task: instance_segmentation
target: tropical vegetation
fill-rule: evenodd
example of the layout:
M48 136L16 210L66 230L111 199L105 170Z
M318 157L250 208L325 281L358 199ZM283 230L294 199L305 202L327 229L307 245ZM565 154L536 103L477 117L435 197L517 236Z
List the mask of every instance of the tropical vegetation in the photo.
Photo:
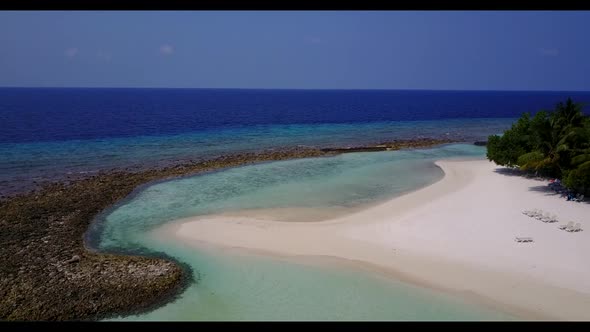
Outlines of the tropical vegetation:
M542 176L561 179L562 183L570 189L580 193L588 194L590 190L590 116L583 114L583 105L568 98L566 102L559 102L554 109L549 111L544 110L537 112L533 117L528 113L524 113L513 126L501 135L493 135L488 138L487 151L487 158L499 165L511 167Z

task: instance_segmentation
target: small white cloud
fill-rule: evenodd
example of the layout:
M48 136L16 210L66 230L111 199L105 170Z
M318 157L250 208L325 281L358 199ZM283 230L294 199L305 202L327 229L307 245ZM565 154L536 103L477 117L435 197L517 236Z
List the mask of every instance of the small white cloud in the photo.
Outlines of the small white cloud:
M308 41L313 44L319 44L323 41L320 38L316 37L311 37L313 38L309 38Z
M549 49L543 48L542 49L541 47L540 52L543 56L556 56L559 54L559 50L554 48Z
M99 60L107 61L107 62L111 60L112 58L112 54L108 52L100 51L98 51L97 54L97 58L101 59Z
M163 55L170 55L174 53L174 49L171 45L165 44L160 47L160 53Z
M79 49L75 47L72 47L65 50L65 56L70 57L70 58L74 57L79 53Z

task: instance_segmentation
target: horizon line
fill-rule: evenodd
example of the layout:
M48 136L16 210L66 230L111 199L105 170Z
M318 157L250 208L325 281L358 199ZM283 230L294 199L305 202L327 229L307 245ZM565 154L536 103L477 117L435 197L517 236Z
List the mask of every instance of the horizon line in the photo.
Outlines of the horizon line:
M439 89L417 88L253 88L211 87L207 88L199 87L143 87L139 86L131 87L87 86L80 86L76 87L70 86L0 86L0 89L122 89L157 89L180 90L266 90L301 91L436 91L447 92L460 91L489 92L590 92L590 90L548 90L536 89L532 90L508 89L503 90L501 89Z

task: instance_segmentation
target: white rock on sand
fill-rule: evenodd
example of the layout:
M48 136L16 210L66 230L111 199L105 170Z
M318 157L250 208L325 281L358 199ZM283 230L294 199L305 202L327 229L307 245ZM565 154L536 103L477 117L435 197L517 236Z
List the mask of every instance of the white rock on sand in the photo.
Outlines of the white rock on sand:
M167 225L155 231L159 238L180 240L196 247L207 245L253 250L261 253L285 256L327 256L345 259L361 267L383 272L402 280L463 295L467 298L528 319L589 320L590 313L590 204L569 202L546 190L548 182L502 174L505 169L485 160L465 161L438 161L446 176L437 183L356 213L321 222L281 222L245 217L211 216L185 220ZM557 215L560 223L545 223L522 214L523 210L537 208ZM572 233L557 229L559 225L570 221L581 222L583 231ZM516 243L516 236L534 238L533 243Z

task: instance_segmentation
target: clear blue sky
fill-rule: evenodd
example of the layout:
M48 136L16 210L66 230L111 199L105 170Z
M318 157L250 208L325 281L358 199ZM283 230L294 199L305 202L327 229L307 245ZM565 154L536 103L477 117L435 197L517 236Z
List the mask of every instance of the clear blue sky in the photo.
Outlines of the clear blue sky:
M87 87L289 88L317 89L462 89L485 90L590 90L590 12L524 12L438 11L428 12L282 11L234 11L128 12L122 11L86 12L16 12L0 11L0 86Z

